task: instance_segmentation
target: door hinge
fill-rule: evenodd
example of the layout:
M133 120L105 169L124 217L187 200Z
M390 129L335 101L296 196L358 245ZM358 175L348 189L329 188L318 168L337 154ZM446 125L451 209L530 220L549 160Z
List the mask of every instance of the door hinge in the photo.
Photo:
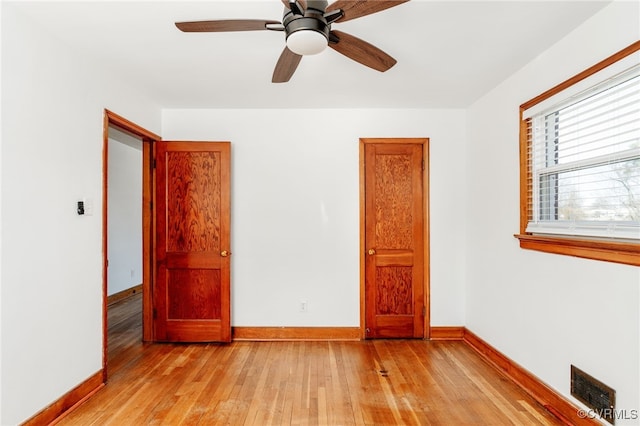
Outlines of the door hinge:
M426 307L427 306L423 306L422 311L422 316L425 317L426 317L427 312Z
M153 318L156 319L157 317L157 309L155 308L153 308Z
M150 205L150 210L153 210L153 203L151 200Z
M157 169L156 168L157 163L155 157L153 160L153 169Z
M421 165L423 172L425 169L425 161L426 160L422 159Z

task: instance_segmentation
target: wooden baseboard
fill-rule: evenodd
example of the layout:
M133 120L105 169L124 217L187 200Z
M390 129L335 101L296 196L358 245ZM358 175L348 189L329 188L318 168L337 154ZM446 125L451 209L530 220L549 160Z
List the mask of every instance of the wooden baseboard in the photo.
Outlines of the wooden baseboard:
M134 295L142 292L142 284L133 287L113 294L107 297L107 304L108 306L120 301L128 298Z
M463 341L476 351L480 356L497 370L516 384L531 396L559 419L566 424L578 426L585 425L602 425L598 420L580 417L582 410L547 385L538 378L494 348L465 327Z
M356 341L360 340L360 327L233 327L232 334L233 341Z
M463 340L465 330L465 326L437 326L430 328L430 340Z
M47 407L23 423L22 426L32 426L51 425L63 418L65 414L71 411L89 398L100 389L104 386L102 369L100 370Z

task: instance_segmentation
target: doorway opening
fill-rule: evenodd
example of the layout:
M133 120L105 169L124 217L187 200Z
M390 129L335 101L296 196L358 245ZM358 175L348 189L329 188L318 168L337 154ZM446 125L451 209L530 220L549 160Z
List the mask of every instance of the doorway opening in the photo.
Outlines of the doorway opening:
M153 306L152 301L154 261L153 252L153 219L152 210L153 188L153 158L154 142L160 140L159 136L108 110L105 110L103 128L103 289L103 382L107 382L109 355L109 301L122 296L134 295L132 303L142 303L142 332L140 338L144 341L153 341ZM132 181L128 196L134 196L137 200L126 199L123 188L127 180ZM131 236L115 235L129 232L137 235ZM125 163L136 170L122 169ZM113 257L114 265L113 274L111 267L110 257ZM116 228L115 233L110 235L110 228ZM138 206L126 205L137 202ZM134 218L126 218L127 215L137 216ZM115 245L115 250L111 250L111 245ZM131 282L139 282L130 287ZM115 282L120 281L120 288Z
M142 338L142 193L142 139L128 134L113 126L108 127L107 189L107 257L108 261L107 276L107 343L108 349L107 364L111 372L120 356Z

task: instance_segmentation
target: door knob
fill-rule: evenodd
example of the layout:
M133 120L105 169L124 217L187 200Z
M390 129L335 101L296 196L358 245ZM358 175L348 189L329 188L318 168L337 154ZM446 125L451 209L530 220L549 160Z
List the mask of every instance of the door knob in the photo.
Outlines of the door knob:
M372 248L368 250L368 254L371 255L375 255L376 253L375 249Z
M220 255L222 256L220 257L228 257L231 253L226 250L222 250L224 251L221 251Z

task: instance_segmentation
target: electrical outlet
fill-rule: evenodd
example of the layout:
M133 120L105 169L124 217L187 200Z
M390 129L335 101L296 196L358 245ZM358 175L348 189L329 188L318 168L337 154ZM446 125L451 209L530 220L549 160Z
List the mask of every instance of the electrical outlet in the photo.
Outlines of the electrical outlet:
M299 307L299 311L304 313L308 312L308 302L305 300L301 300L300 303Z

